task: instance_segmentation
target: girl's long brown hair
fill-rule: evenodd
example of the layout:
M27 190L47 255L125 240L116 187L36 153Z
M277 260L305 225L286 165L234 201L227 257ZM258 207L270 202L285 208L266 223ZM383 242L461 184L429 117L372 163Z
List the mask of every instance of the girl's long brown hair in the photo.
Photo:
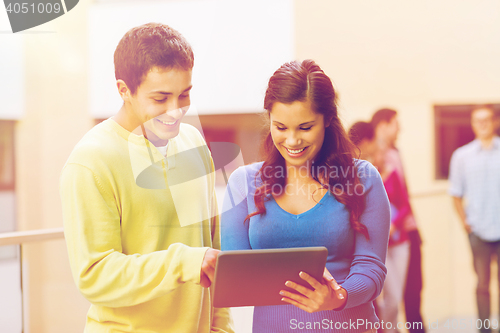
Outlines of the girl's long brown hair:
M360 223L359 219L365 207L365 201L364 194L359 194L354 190L360 182L354 158L355 147L348 138L338 116L337 109L337 97L331 81L319 66L312 60L305 60L301 63L293 62L282 65L270 78L264 101L264 108L269 116L275 102L288 104L298 101L304 101L309 100L315 112L323 114L326 128L323 145L314 161L310 166L310 171L313 178L332 193L338 202L344 204L349 212L349 218L351 226L354 230L361 233L368 239L369 235L366 226ZM257 175L262 180L262 184L256 190L254 198L257 210L246 217L245 222L253 216L266 213L265 202L272 194L273 185L283 189L286 184L286 177L277 177L281 173L277 170L286 170L285 160L275 146L269 131L263 145L265 160Z

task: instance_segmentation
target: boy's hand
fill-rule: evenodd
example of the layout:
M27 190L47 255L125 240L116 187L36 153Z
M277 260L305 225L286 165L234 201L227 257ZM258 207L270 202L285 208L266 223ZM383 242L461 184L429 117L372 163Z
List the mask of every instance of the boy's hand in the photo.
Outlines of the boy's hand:
M201 270L200 281L200 285L205 288L209 288L214 279L216 260L217 260L217 256L220 251L215 249L210 248L206 252L202 263Z

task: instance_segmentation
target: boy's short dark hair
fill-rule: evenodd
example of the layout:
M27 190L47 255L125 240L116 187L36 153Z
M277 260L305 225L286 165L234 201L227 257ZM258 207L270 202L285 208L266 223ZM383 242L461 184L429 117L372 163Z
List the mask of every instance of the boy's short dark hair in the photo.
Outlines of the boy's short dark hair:
M164 24L158 23L148 23L143 25L133 28L126 33L119 42L114 54L115 78L123 80L126 83L132 94L135 94L142 81L152 67L169 68L177 68L187 70L192 69L194 62L194 55L191 47L185 38L177 31Z
M374 113L370 122L374 129L375 128L376 128L380 122L390 122L394 116L395 117L397 113L394 109L385 108L379 110Z
M357 146L365 139L370 141L373 140L375 135L373 126L370 123L362 121L357 121L359 122L354 123L349 130L348 135L351 141Z

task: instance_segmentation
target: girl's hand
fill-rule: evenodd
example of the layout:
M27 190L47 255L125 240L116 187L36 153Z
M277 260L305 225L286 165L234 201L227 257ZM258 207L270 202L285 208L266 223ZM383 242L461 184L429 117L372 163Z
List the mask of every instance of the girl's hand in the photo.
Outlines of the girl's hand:
M345 289L341 288L325 267L322 284L305 272L300 272L299 276L304 280L309 283L314 290L302 286L288 280L285 284L286 286L297 291L299 293L293 293L282 289L279 294L283 296L282 301L289 303L307 312L311 313L320 311L337 309L343 306L346 301L347 294Z

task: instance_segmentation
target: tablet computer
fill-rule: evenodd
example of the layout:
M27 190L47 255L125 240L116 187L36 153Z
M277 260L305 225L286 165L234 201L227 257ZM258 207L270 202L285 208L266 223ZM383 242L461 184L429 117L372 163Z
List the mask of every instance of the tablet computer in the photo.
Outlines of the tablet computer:
M328 252L325 247L303 247L297 248L246 250L223 251L219 253L216 265L214 283L214 294L213 303L214 307L229 307L252 306L279 305L289 304L281 301L280 290L296 291L285 286L285 282L289 280L310 288L309 284L298 276L300 272L304 271L319 281L322 279Z

